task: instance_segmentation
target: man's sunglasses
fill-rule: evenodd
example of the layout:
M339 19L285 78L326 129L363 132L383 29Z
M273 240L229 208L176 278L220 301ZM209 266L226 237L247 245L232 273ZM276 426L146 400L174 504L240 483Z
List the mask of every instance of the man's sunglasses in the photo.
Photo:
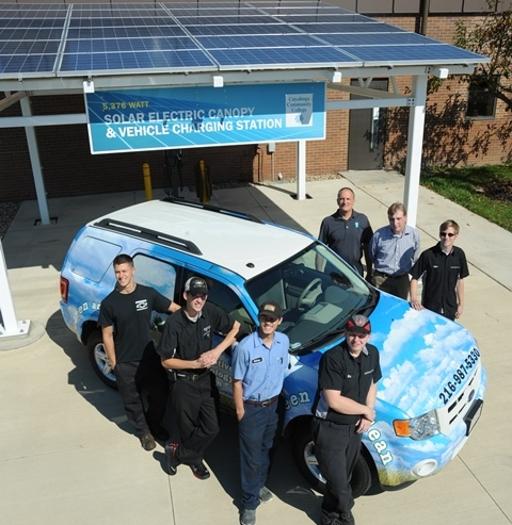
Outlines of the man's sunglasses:
M450 237L450 238L456 235L455 233L447 232L441 232L440 235L442 237Z

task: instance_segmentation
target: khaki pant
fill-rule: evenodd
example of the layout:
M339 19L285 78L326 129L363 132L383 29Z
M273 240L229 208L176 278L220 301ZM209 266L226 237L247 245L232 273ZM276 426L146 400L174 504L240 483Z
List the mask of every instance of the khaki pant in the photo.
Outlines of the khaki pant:
M379 273L374 273L372 277L372 284L378 288L384 291L407 300L409 292L409 277L407 273L399 276L390 276Z

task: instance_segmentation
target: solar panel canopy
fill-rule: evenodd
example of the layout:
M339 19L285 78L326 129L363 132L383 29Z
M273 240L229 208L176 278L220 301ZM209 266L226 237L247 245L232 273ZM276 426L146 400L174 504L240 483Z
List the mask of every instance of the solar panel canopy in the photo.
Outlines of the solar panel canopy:
M168 3L60 4L0 4L0 79L12 79L118 75L136 75L181 72L213 72L259 70L369 67L373 66L446 65L474 64L487 60L482 56L375 20L320 1L303 1L199 2Z

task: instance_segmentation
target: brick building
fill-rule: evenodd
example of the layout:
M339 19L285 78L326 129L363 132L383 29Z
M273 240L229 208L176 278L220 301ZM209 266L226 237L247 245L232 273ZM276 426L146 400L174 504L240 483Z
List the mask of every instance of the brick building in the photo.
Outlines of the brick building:
M36 132L46 188L49 197L142 189L142 163L147 162L151 165L154 187L170 186L164 152L157 151L103 155L90 155L86 125L37 127ZM424 162L433 165L444 165L500 163L512 160L512 112L505 112L505 104L499 100L485 107L483 113L477 106L472 117L468 112L469 85L455 77L444 81L429 95L425 129ZM400 168L404 160L407 131L407 108L377 110L337 110L328 112L326 140L309 142L307 148L307 176L326 177L348 169ZM185 184L192 184L198 160L205 159L214 183L294 179L296 167L296 143L276 144L274 151L265 144L257 145L187 149L183 151L183 176ZM420 0L339 0L331 2L410 31L416 31L426 22L427 36L449 43L454 41L456 22L461 19L468 24L478 22L488 8L485 0L431 0L428 18L422 18ZM24 128L0 129L0 201L30 199L35 198L35 193ZM82 94L65 96L40 96L31 98L33 115L80 113L85 112ZM347 93L329 88L328 100L347 99ZM21 115L19 105L15 104L2 112L2 116ZM401 78L397 85L402 91L409 88L407 78ZM377 86L386 89L387 80L373 79ZM370 152L369 143L372 139L377 143Z

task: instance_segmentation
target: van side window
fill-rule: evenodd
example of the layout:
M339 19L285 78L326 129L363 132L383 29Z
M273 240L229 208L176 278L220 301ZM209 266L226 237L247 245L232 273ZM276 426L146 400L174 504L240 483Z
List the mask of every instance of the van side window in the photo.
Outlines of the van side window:
M81 239L79 243L75 243L70 255L70 266L72 273L79 276L99 283L106 271L112 268L112 261L121 251L122 247L118 245L91 236L87 236Z
M237 338L239 340L254 330L255 325L240 299L230 288L216 280L196 272L185 271L184 282L190 277L195 276L199 276L205 279L208 285L209 290L208 297L208 302L214 304L225 311L229 315L231 319L239 322L241 326Z
M155 288L159 292L171 300L174 298L176 278L176 269L171 264L143 254L136 254L133 258L136 271L135 278L138 283Z

